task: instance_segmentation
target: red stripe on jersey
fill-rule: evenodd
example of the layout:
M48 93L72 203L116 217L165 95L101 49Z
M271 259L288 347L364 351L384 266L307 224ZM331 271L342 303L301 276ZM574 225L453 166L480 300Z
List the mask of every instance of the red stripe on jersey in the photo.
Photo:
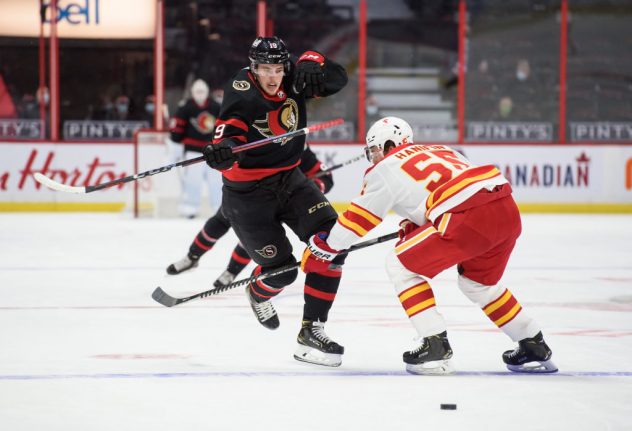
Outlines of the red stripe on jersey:
M422 291L414 294L401 302L405 309L409 309L414 306L434 297L432 289L426 289Z
M186 138L184 139L183 139L182 143L189 146L200 148L204 148L206 145L210 144L210 141L207 141L190 138Z
M324 300L333 302L335 298L336 294L334 293L329 293L317 290L305 284L304 289L304 293L311 296Z
M218 119L215 124L215 128L216 128L221 125L229 125L240 129L246 132L248 131L248 125L244 122L236 118L230 118L225 120L221 119Z
M253 181L262 179L280 172L292 169L299 165L300 160L289 166L274 168L246 169L241 168L236 164L230 169L222 171L223 176L229 180L238 182L245 181Z
M383 221L382 219L369 211L353 203L351 203L348 208L338 219L338 223L350 230L359 236L363 236Z
M491 320L496 322L506 315L517 303L517 300L512 296L504 304L493 312L487 315Z
M317 161L317 163L315 165L305 172L304 173L307 178L310 178L320 171L321 166L321 162L319 161Z
M472 184L502 175L501 173L494 165L486 165L467 170L458 176L448 181L437 188L428 196L426 204L428 210L434 208Z

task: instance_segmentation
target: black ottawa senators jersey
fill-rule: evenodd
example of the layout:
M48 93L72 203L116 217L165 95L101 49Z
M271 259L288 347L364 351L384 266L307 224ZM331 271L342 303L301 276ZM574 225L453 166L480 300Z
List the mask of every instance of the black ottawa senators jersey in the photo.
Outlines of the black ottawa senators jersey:
M224 97L219 117L217 121L213 143L217 143L229 137L237 146L306 127L306 103L304 94L295 94L291 88L294 66L292 72L284 78L277 95L269 96L261 89L249 68L245 68L238 72L227 84L224 91ZM305 136L301 136L282 142L269 144L240 153L239 162L234 164L232 168L222 171L225 179L232 181L252 181L261 179L281 171L291 169L298 165L305 145ZM325 91L321 98L334 94L344 87L347 82L346 72L342 66L330 60L325 60L323 68L325 75Z
M170 121L170 138L172 141L184 144L186 151L193 151L202 152L203 148L211 142L216 120L219 114L220 106L215 100L208 99L204 105L200 106L193 100L189 98L186 103L180 106L177 111L175 116Z

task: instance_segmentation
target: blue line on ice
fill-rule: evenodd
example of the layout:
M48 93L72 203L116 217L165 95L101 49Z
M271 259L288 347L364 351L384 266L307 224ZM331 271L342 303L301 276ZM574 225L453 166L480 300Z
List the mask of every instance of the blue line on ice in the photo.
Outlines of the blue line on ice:
M52 374L0 375L0 381L19 380L52 380L75 379L140 379L163 378L193 378L222 377L319 377L327 376L334 377L380 377L403 376L412 376L404 371L334 371L326 370L322 371L242 371L183 372L147 373L103 373L81 374ZM555 377L632 377L632 371L570 371L546 374L546 378ZM529 375L525 373L514 373L507 371L458 371L455 376L475 377L480 376L510 376L519 377Z

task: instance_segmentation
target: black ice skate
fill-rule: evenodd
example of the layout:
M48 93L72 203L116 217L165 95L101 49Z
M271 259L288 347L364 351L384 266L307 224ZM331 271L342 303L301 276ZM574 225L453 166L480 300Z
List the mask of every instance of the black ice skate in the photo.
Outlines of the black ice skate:
M504 362L509 370L514 372L531 373L553 373L559 370L551 360L552 352L546 343L544 342L542 333L538 332L533 338L526 338L519 341L519 345L516 349L504 352L502 356Z
M169 265L166 270L168 274L173 275L179 274L190 269L197 267L199 263L199 256L194 255L189 252L184 258L174 263Z
M252 296L249 284L246 288L246 293L252 309L258 321L265 327L272 330L276 329L281 325L275 309L271 301L269 300L262 302L256 302Z
M403 356L403 360L406 364L406 369L410 374L433 375L440 375L453 374L454 370L449 360L452 357L453 353L447 337L447 331L421 339L421 345L410 351L404 352Z
M227 270L226 270L214 281L213 286L216 288L225 287L229 284L233 282L236 277L236 275L232 273Z
M331 340L324 331L324 323L319 321L303 320L301 329L297 337L298 347L294 355L295 360L321 365L335 367L340 366L342 361L342 356L344 352L344 347Z

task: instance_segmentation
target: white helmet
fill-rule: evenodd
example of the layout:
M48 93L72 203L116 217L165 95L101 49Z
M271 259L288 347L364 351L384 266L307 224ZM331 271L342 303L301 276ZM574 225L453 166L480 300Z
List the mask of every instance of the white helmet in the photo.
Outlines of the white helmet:
M204 81L200 79L196 79L193 83L191 87L191 95L195 102L199 105L203 105L207 99L209 95L209 87Z
M373 124L367 133L366 138L366 142L365 153L368 160L374 163L376 163L384 157L385 149L387 153L390 149L400 145L413 143L413 134L412 129L408 123L402 119L397 117L384 117Z

